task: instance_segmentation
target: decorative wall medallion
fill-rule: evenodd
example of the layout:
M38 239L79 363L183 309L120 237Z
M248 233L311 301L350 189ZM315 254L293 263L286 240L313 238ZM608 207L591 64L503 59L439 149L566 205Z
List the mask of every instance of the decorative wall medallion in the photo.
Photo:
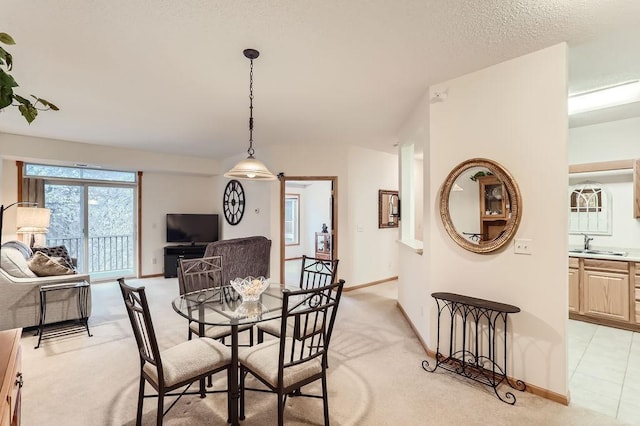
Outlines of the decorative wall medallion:
M226 221L231 225L237 225L241 220L243 216L245 207L245 197L243 188L241 184L238 180L231 180L226 186L223 198L223 208Z

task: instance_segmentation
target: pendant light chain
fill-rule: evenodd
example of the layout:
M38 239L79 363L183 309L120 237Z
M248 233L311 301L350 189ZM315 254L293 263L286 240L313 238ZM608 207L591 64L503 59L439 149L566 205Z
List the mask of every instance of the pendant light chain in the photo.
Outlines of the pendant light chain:
M247 151L250 157L253 157L254 152L253 145L253 99L253 58L250 61L250 86L249 90L250 108L250 117L249 121L250 139L249 138L250 145L248 151Z
M253 111L253 101L254 97L253 88L253 75L254 67L253 60L259 57L260 52L255 49L246 49L242 52L246 58L250 60L249 91L250 108L249 127L249 147L247 151L248 155L246 159L240 161L230 170L224 174L224 177L234 179L244 179L258 181L263 181L276 180L276 176L268 170L268 168L260 161L254 157L255 151L253 145L253 130L254 126Z

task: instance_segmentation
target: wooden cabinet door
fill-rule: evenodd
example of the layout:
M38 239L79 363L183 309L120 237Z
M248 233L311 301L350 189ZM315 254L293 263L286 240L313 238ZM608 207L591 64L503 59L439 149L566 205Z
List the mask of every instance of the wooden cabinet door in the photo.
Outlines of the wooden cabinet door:
M580 278L579 269L575 268L569 268L568 276L569 292L569 311L578 313L580 312L580 308L579 304L580 300L580 293L579 288Z
M621 321L629 321L629 274L610 272L585 270L583 276L584 308L584 314L595 317L604 318Z
M635 268L636 273L635 278L635 315L635 320L636 324L640 324L640 263L636 263Z

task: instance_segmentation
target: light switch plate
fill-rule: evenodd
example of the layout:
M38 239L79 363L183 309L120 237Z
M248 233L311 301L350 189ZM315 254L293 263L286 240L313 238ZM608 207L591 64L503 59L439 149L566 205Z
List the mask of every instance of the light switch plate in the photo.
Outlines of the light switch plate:
M517 254L531 255L532 253L532 247L533 243L531 239L515 239L514 242L514 253Z

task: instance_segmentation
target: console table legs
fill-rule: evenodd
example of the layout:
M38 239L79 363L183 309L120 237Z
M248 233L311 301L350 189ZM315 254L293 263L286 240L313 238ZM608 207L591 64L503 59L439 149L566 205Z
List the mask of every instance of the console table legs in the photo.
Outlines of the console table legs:
M78 293L77 299L79 316L78 320L86 331L89 337L93 337L89 330L88 319L89 283L84 281L79 283L45 285L40 287L40 309L39 324L37 332L38 336L38 341L35 349L39 348L43 338L46 321L47 299L47 293L60 290L75 289ZM52 337L74 333L79 331L67 329L51 333L46 337Z
M423 369L432 373L439 367L486 385L492 387L496 395L501 401L513 405L516 401L515 395L509 390L501 394L498 389L501 384L505 383L515 390L522 391L526 390L526 384L520 380L513 382L507 373L507 319L508 313L520 312L518 307L447 293L433 293L434 297L438 306L437 329L437 343L435 359L435 363L432 367L427 359L422 362ZM449 356L441 354L441 331L443 311L447 311L449 320ZM497 351L501 345L502 355L501 360ZM461 331L461 336L456 334L457 330ZM499 332L499 326L504 330ZM501 338L503 345L499 343Z

